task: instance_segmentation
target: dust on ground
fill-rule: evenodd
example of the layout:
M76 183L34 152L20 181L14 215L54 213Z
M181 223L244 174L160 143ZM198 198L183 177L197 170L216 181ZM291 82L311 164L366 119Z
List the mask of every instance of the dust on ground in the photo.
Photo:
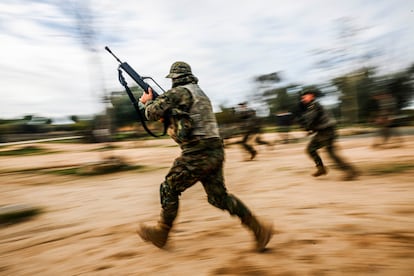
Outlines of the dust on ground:
M264 253L255 253L253 235L239 223L238 219L208 204L202 186L198 183L182 194L179 214L166 249L162 250L142 241L135 232L140 222L151 224L157 222L160 209L158 189L174 158L179 155L179 150L170 139L110 143L110 150L101 150L106 144L43 143L38 145L53 152L41 155L0 157L0 205L15 204L28 204L42 207L45 211L33 219L15 224L0 226L0 275L408 275L414 275L414 188L413 184L414 146L412 136L405 136L402 147L371 148L372 138L339 139L340 154L359 168L361 176L355 181L341 181L342 173L336 169L322 150L322 155L329 168L329 174L318 178L310 177L315 167L304 151L309 138L302 138L292 144L277 144L272 147L258 146L259 153L254 161L244 162L245 156L238 145L226 146L225 178L228 190L243 200L257 216L274 223L276 232ZM121 156L131 164L143 166L139 170L92 176L58 175L44 172L44 168L57 168L88 165L112 155ZM278 140L277 133L264 135L265 140Z

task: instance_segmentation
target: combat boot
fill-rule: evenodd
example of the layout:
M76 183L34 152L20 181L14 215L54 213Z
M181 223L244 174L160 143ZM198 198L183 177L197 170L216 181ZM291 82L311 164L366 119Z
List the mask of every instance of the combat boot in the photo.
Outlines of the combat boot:
M256 157L257 153L256 149L255 151L254 149L251 153L250 161L251 160L252 160Z
M248 218L243 221L243 224L249 228L253 233L255 237L256 243L256 248L258 252L262 252L264 251L266 246L272 237L273 235L273 224L269 223L260 222L255 216L249 216Z
M327 174L327 170L326 167L322 166L324 165L319 165L317 166L317 170L316 172L312 174L312 176L317 177L322 175L326 175Z
M147 226L143 224L140 225L140 227L137 231L138 234L144 241L153 243L156 247L162 248L164 247L167 241L168 237L171 227L163 223L159 222L156 226Z

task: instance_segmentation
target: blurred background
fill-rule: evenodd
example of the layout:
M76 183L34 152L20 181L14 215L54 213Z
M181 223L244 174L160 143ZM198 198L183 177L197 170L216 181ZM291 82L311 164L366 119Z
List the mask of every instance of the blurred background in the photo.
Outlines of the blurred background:
M414 2L405 0L386 1L280 0L211 0L205 1L183 0L120 1L106 0L1 0L0 5L0 195L0 275L195 275L257 275L414 275L414 195L413 191L414 149ZM173 62L182 60L190 64L202 88L211 99L226 148L225 174L227 188L242 198L260 216L274 220L276 233L264 255L250 252L251 238L236 219L209 206L202 185L195 185L182 194L179 218L170 251L162 251L142 242L136 234L137 223L157 220L159 216L159 183L163 180L180 148L170 139L151 139L137 119L137 115L123 87L118 80L118 62L105 49L106 45L124 62L128 62L141 76L151 76L166 90L172 85L166 77ZM314 164L305 151L311 136L299 128L297 117L301 114L300 93L305 89L315 89L320 102L337 121L341 152L362 174L352 182L341 180L339 170L327 160L330 174L317 178L311 176ZM265 144L256 146L255 162L247 162L238 136L248 129L238 120L242 105L252 109L254 125ZM143 91L124 73L136 99ZM162 130L161 123L153 122L148 126L159 135Z
M0 143L33 138L45 138L67 136L81 136L90 141L113 139L123 133L144 134L123 88L118 81L117 70L118 62L103 48L108 45L120 59L129 63L141 75L153 77L165 90L171 86L165 77L173 61L182 60L190 64L202 87L211 99L220 124L224 125L233 122L232 111L241 101L247 101L269 127L277 124L277 115L294 111L298 102L298 94L303 88L314 87L320 91L320 100L334 115L342 125L369 125L375 123L375 115L381 107L379 94L391 95L394 102L393 113L399 124L410 124L413 115L414 75L414 6L408 1L323 1L258 1L208 1L201 3L184 0L172 1L158 0L149 2L123 1L53 1L5 0L0 3L1 40L0 63L2 70L0 112ZM142 92L131 79L126 79L138 97Z

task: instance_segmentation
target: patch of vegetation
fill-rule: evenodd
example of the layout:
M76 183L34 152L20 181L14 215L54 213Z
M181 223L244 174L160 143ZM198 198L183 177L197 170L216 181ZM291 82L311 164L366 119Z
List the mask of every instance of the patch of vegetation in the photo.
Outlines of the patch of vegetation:
M51 169L45 170L43 170L44 172L53 174L62 175L74 175L78 174L79 167L74 167L70 168L58 169L49 170ZM32 171L33 173L33 170Z
M113 139L115 139L117 141L134 140L139 138L137 134L137 132L133 131L125 131L123 132L118 132L113 135Z
M0 156L7 156L26 155L33 155L38 154L51 153L51 152L43 148L34 146L26 146L21 148L10 150L0 151Z
M144 168L144 166L134 165L136 166L126 165L119 166L115 165L111 166L109 165L103 165L96 164L92 165L77 167L67 168L61 169L49 170L45 170L46 173L61 175L68 175L89 176L107 174L125 171L138 170Z
M83 138L75 138L71 139L67 139L55 140L49 141L46 143L61 144L68 144L81 143L81 139Z
M123 158L115 156L110 156L101 161L90 164L82 165L84 166L69 167L57 169L51 169L43 170L47 173L62 175L73 175L86 176L106 174L124 171L135 170L141 169L145 166L131 165L126 162Z
M369 174L373 175L377 175L390 174L406 172L406 171L414 169L414 164L412 163L389 163L385 164L378 164L374 166L370 165L366 170Z
M0 209L0 224L9 224L21 222L29 219L33 217L42 213L42 209L38 207L34 207L22 205L11 205L9 206L1 206Z
M106 144L105 146L98 148L90 150L93 151L100 151L113 150L119 148L119 146L116 146L112 144Z
M155 138L154 137L144 132L130 131L120 131L114 134L113 134L112 138L116 141L137 141L152 140ZM151 129L152 132L157 135L161 135L164 131L160 129L153 130L155 129ZM166 133L165 135L157 137L156 139L168 139L170 138Z
M0 173L21 173L44 174L51 174L65 176L90 176L107 174L134 170L138 171L143 172L155 171L160 169L164 169L167 167L152 167L140 165L131 165L123 163L109 162L107 160L103 160L105 161L88 164L75 166L44 167L29 168L14 170L0 171Z

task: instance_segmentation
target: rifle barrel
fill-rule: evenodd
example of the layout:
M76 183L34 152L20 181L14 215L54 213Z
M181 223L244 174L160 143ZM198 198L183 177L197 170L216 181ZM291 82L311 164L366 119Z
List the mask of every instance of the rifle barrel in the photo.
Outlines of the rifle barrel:
M112 52L108 46L105 46L105 50L106 50L120 63L122 63L120 59Z

